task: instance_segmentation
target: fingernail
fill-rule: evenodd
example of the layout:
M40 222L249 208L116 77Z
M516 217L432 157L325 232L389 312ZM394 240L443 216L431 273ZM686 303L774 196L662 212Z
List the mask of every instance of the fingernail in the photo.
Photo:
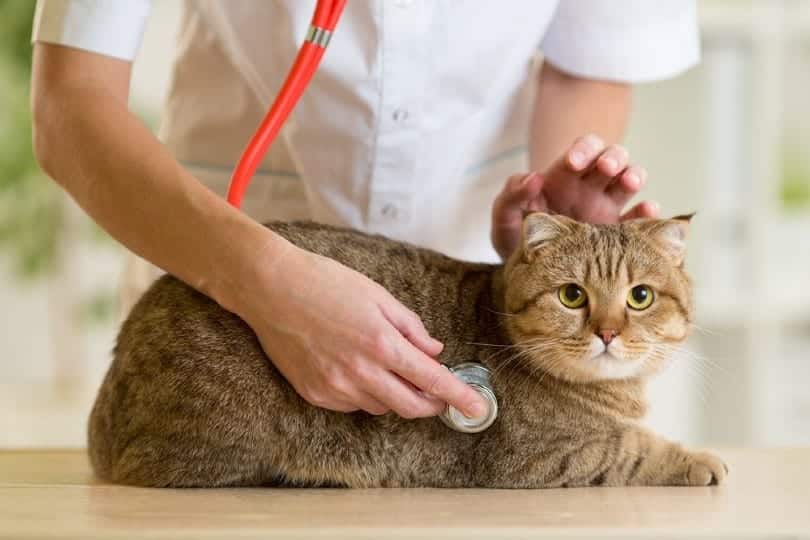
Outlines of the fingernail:
M626 179L629 185L629 187L634 188L640 187L641 183L641 180L639 176L635 173L628 173L626 177Z
M470 404L464 414L469 418L479 418L485 415L487 411L486 405L479 399Z
M603 165L607 172L613 174L618 167L618 163L615 159L611 158L605 158L603 161Z
M581 168L585 165L586 157L584 153L578 150L571 152L569 157L571 164L577 168Z
M596 150L600 149L604 144L601 138L594 134L588 134L583 140L592 148Z
M436 338L431 338L436 348L441 349L445 348L444 347L444 345L441 341L434 339Z
M652 201L648 203L650 209L654 214L658 214L660 210L660 205L656 202Z
M521 182L521 186L525 186L526 185L536 177L536 173L531 173L526 176L525 176Z

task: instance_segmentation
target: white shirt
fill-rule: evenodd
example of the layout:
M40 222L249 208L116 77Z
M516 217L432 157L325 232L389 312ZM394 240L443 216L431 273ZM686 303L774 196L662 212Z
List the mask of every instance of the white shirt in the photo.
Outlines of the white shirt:
M498 260L489 243L490 205L507 176L527 169L526 150L537 51L565 72L592 78L636 83L670 77L696 64L699 55L695 0L349 0L317 74L266 157L245 197L244 210L256 219L308 219L381 233L469 260ZM187 0L176 46L173 78L159 136L172 153L203 183L224 196L236 160L280 87L306 33L315 0L241 1ZM151 4L148 0L38 0L32 40L67 45L128 60L135 59Z

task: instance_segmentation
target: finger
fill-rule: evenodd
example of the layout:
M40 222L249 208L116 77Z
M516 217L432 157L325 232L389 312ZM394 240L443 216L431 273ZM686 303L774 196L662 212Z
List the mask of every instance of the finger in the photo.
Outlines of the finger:
M392 372L381 371L380 375L375 378L374 387L371 391L379 402L403 418L423 418L435 416L441 413L446 406L444 402L420 392L413 386Z
M429 396L434 397L453 406L469 417L479 417L486 413L486 406L479 394L468 385L456 378L448 369L431 359L422 355L415 349L406 343L404 347L400 349L397 363L391 367L394 372Z
M315 377L307 377L301 385L296 382L301 380L297 377L291 377L287 376L287 379L299 395L307 402L316 407L341 412L352 412L358 410L358 406L351 395L347 390L351 390L347 380L343 378L333 381L325 379L319 379Z
M521 185L530 180L536 173L531 173L519 174L515 174L510 176L501 191L498 195L496 200L503 202L509 202L520 190Z
M626 168L629 157L627 150L623 147L619 145L612 145L605 149L597 159L595 168L587 174L586 179L594 184L597 189L603 189L610 185L614 179L622 170Z
M617 205L619 207L623 207L632 197L636 195L645 184L647 177L647 173L644 168L636 165L631 165L619 174L614 182L608 188L607 193Z
M589 134L575 140L568 152L560 163L562 167L570 171L577 172L582 172L594 166L594 160L604 151L605 143L601 138L593 134Z
M338 412L348 413L355 412L359 410L358 406L354 404L346 402L337 402L332 406L324 407L324 408Z
M430 336L420 318L414 313L405 307L392 297L391 302L381 305L381 311L388 321L398 330L400 334L421 351L430 356L438 356L445 346L439 341Z
M493 202L491 220L491 242L501 257L505 259L517 248L520 241L523 218L528 212L544 210L546 206L541 193L543 186L543 179L541 175L533 173L522 175L513 175L506 183L503 189Z
M642 218L657 218L660 211L659 205L655 202L651 201L645 201L636 205L623 215L620 217L620 221L624 221Z
M424 395L411 385L395 374L381 366L369 363L362 369L358 369L355 375L364 396L373 401L365 404L372 408L361 407L373 414L382 414L391 410L405 418L427 417L432 416L443 410L444 403L436 399ZM373 412L372 409L382 412Z
M387 413L391 408L384 404L367 392L359 392L356 398L356 406L370 414L379 416Z
M358 405L343 399L337 399L326 395L312 394L314 395L301 394L302 397L310 404L316 407L334 411L347 413L357 411L358 409Z
M505 184L504 188L496 198L493 204L492 222L494 227L507 228L518 226L522 223L525 208L533 201L537 199L542 188L542 177L536 173L529 173L524 175L513 175Z

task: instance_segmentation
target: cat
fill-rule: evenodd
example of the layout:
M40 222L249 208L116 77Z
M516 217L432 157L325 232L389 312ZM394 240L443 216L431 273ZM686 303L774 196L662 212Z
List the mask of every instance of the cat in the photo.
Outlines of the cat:
M688 337L693 315L690 281L683 264L690 216L629 221L616 225L588 225L557 215L534 213L524 219L522 245L503 266L462 262L426 249L359 232L310 223L271 223L268 227L297 246L334 259L378 282L421 317L430 334L446 344L438 360L450 365L476 360L489 368L500 407L498 420L486 431L472 435L451 430L438 418L407 420L393 414L341 413L313 407L300 397L266 357L255 334L241 319L174 277L163 276L144 294L120 329L112 363L95 402L89 422L89 453L96 475L107 481L140 486L189 487L284 485L294 486L543 488L585 486L662 485L704 486L723 482L728 470L720 458L666 441L640 425L646 407L643 395L645 380L662 369L671 352Z

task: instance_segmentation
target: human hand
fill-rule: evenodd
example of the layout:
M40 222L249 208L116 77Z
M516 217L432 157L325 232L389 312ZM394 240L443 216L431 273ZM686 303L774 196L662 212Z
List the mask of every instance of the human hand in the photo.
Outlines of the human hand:
M486 406L475 391L459 380L433 358L441 352L443 345L429 336L418 316L406 308L380 285L335 261L289 246L283 258L259 271L259 280L253 284L254 298L240 313L257 334L267 355L300 395L311 404L333 410L347 412L361 409L377 416L391 410L405 418L429 417L440 413L447 402L473 418L484 414Z
M627 203L645 184L647 177L646 169L630 163L627 150L619 145L606 146L600 138L594 135L587 135L576 140L564 155L560 158L543 174L533 173L512 175L493 203L492 212L491 240L494 248L503 259L508 258L520 242L523 217L529 213L539 211L561 214L580 221L599 224L620 222L624 220L645 217L657 217L659 209L656 203L649 201L641 202L622 215L622 210Z

